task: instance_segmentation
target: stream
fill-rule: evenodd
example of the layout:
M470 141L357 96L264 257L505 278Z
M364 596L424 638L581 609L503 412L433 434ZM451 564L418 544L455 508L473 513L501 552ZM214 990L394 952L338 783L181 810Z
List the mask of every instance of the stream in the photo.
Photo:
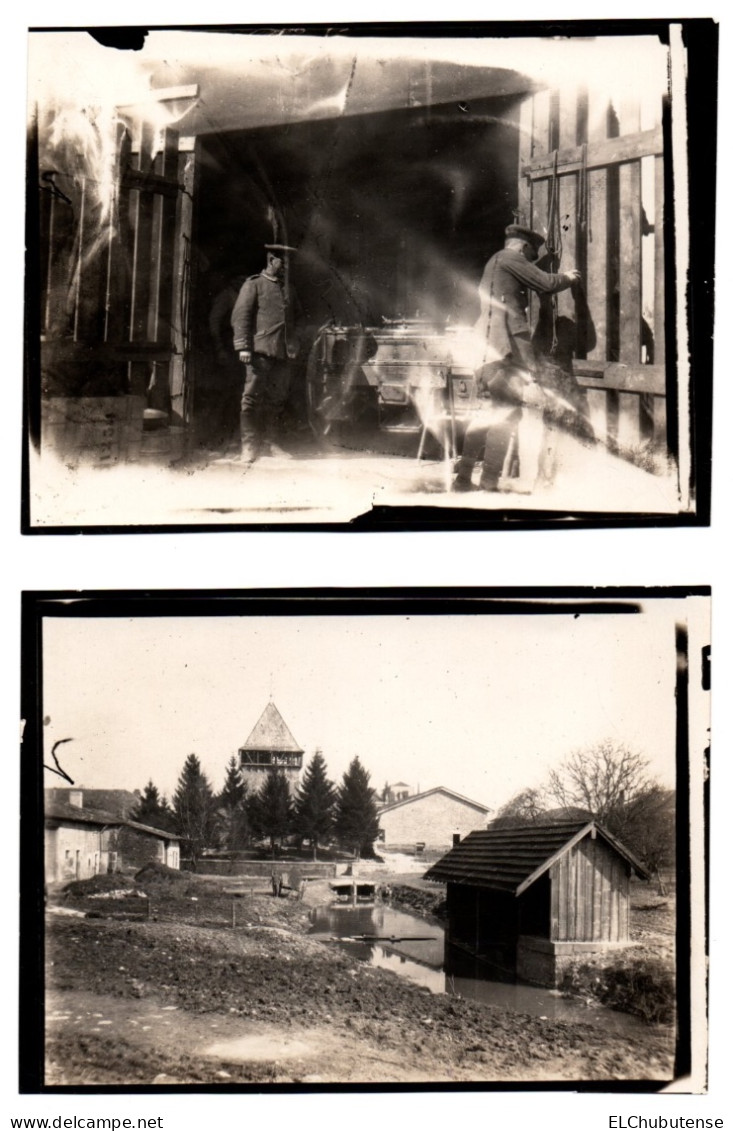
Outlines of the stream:
M391 907L377 904L357 906L320 906L313 909L310 934L321 940L343 948L346 952L374 967L391 970L434 993L446 993L512 1011L554 1020L589 1023L614 1033L632 1035L648 1032L648 1027L635 1017L608 1009L594 1002L588 1005L578 999L563 998L556 990L522 983L496 980L490 976L490 968L466 955L453 952L451 956L451 974L445 971L444 930L439 924Z

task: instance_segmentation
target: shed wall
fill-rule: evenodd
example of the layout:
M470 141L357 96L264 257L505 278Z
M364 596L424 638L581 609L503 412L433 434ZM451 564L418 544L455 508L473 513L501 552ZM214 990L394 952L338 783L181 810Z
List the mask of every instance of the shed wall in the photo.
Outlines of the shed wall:
M122 866L139 868L150 862L167 863L166 854L166 844L164 839L138 830L122 827L120 831L119 840L119 848Z
M627 866L604 841L587 837L558 860L551 868L551 939L575 941L626 941L629 936L629 876Z

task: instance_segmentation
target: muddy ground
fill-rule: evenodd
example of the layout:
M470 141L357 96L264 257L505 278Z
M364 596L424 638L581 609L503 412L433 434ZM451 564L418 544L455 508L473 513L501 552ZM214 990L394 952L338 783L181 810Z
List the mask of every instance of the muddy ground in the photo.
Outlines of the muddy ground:
M641 1036L616 1036L595 1025L554 1021L514 1013L425 990L388 971L371 968L333 946L308 937L309 907L295 898L274 899L262 886L233 898L225 883L182 876L178 879L143 877L137 885L151 900L132 895L123 899L103 892L90 899L50 898L47 910L46 1085L299 1085L473 1082L669 1080L674 1076L672 1028L651 1025Z

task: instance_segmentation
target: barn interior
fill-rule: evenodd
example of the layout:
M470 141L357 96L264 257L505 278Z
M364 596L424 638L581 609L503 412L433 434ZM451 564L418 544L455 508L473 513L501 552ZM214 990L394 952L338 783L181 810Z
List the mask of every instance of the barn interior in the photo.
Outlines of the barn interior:
M500 244L517 202L519 92L496 97L423 106L204 135L198 139L192 303L196 422L198 442L207 445L221 399L208 318L213 301L230 279L256 273L264 264L264 244L276 240L299 248L288 265L301 310L303 341L293 397L293 415L301 421L305 413L304 376L308 347L323 324L378 326L389 320L424 319L437 326L473 323L478 313L477 285L486 260Z

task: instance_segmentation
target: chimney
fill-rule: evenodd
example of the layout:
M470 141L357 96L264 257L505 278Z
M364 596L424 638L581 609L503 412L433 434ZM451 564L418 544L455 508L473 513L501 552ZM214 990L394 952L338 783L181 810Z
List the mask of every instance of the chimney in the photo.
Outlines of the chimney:
M83 791L78 789L76 790L69 790L68 799L68 804L79 809L83 808Z

